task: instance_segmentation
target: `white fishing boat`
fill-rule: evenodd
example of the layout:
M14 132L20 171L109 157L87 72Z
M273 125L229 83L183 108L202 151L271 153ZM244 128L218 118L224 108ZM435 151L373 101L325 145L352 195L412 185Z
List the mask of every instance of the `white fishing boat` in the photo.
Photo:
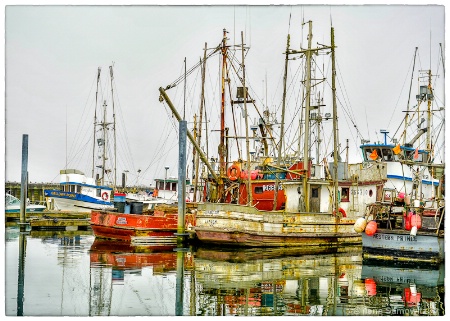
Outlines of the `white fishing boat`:
M435 93L433 86L431 70L422 71L425 76L418 77L420 93L416 96L417 105L406 111L404 130L400 138L388 144L386 130L384 143L374 144L365 144L361 145L367 166L385 166L387 170L386 182L383 187L383 191L377 201L367 205L366 216L359 221L356 228L362 233L363 256L368 259L387 261L420 262L437 263L445 261L444 238L445 204L444 194L445 190L445 162L439 160L438 147L443 148L444 144L443 139L440 135L444 119L442 106L436 106ZM407 141L405 137L409 134L413 138ZM427 116L422 120L416 115Z
M111 199L112 187L97 185L94 179L86 176L83 172L75 169L64 169L60 171L60 189L50 190L44 190L44 194L45 196L51 204L52 209L64 211L85 212L89 212L94 209L100 210L113 209L114 205Z
M8 213L20 213L20 199L19 199L8 193L6 193L5 196L5 212ZM28 201L27 199L26 204L26 212L43 212L46 208L46 206L41 204L33 204Z

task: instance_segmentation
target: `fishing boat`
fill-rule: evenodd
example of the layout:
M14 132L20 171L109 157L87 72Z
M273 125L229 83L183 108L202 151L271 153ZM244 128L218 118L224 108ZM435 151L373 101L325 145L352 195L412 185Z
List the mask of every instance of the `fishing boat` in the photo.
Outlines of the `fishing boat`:
M320 128L321 114L312 102L312 88L311 65L313 55L320 51L331 52L334 67L334 30L332 29L331 46L321 45L317 48L312 48L311 39L306 50L293 50L289 48L289 35L287 41L285 67L285 80L290 55L301 55L306 58L305 97L303 128L304 137L298 142L306 152L302 154L299 149L295 156L285 153L282 149L285 132L283 128L285 100L283 100L282 118L278 142L273 138L274 132L269 120L270 113L266 110L257 125L249 126L246 118L245 133L247 156L241 150L236 161L229 161L231 154L229 150L230 140L242 138L231 136L225 124L225 97L225 85L230 79L229 70L242 70L237 77L241 82L237 88L237 101L231 101L231 108L235 105L243 106L243 114L248 115L247 104L256 105L246 88L244 65L245 48L242 34L242 46L237 46L242 52L242 60L239 66L233 66L231 61L236 59L236 54L230 54L225 29L221 43L213 52L222 54L222 96L219 158L207 157L199 146L199 141L188 132L188 137L209 173L204 176L203 193L197 206L195 232L201 242L253 247L303 246L332 247L338 244L361 244L361 235L353 229L354 221L363 215L365 206L376 200L385 181L385 167L363 167L361 163L351 165L341 161L337 132L337 115L336 98L333 99L333 115L325 115L328 119L333 120L333 152L327 154L333 156L333 161L329 163L326 158L320 157L320 138L316 147L317 158L310 157L311 144L310 139L311 123ZM166 92L177 85L177 82L160 89L160 101L167 103L177 120L182 120ZM261 143L261 148L255 148L252 154L249 145L250 138ZM312 38L312 21L309 25L309 39ZM210 163L209 158L214 159L214 164ZM284 95L286 97L286 81ZM249 128L254 132L250 135Z
M60 182L59 189L47 190L43 190L48 202L55 210L82 212L88 213L92 210L101 210L114 209L113 198L113 192L116 188L117 167L116 164L116 114L113 96L113 69L110 65L112 112L108 106L107 100L104 100L102 105L98 106L98 100L101 77L101 68L99 68L96 76L97 84L97 88L95 98L95 108L93 119L92 160L91 166L92 170L92 175L88 176L82 170L71 168L65 168L60 171Z
M95 236L99 238L114 239L130 242L141 243L177 243L177 238L176 234L178 231L178 215L179 209L176 200L179 188L177 179L172 178L165 180L156 179L156 187L151 198L130 198L128 193L122 193L118 192L114 193L114 204L115 210L92 210L90 224ZM195 211L196 203L191 203L186 207L185 220L185 227L190 239L194 238L192 228L196 223ZM188 192L185 200L189 199Z
M111 239L119 240L138 244L145 243L177 243L177 238L176 234L178 230L178 206L161 204L150 210L142 213L142 205L138 211L131 210L131 213L108 211L91 211L90 225L96 238ZM187 233L191 232L196 223L195 213L194 214L190 208L185 215L185 225ZM194 237L192 232L189 236Z
M20 211L20 199L19 199L8 193L5 193L5 212L8 213L19 213ZM30 203L27 199L26 206L26 212L43 212L46 208L46 206L41 204L34 204Z
M436 106L431 70L427 70L424 77L419 77L420 93L416 95L417 105L413 108L407 110L404 122L404 129L400 139L393 139L393 143L389 144L386 138L386 130L384 143L376 144L362 144L361 148L368 166L375 164L387 167L387 180L383 188L382 197L375 202L367 205L365 216L358 223L358 228L362 233L362 241L364 257L370 259L385 261L397 261L419 263L439 263L445 261L444 238L445 204L444 193L445 163L437 160L436 148L440 142L438 119L444 119L442 115L435 119L434 114L443 112L443 108ZM418 114L427 116L425 127L422 126L423 121L417 118ZM411 129L413 138L407 142L406 137ZM421 139L425 133L425 139Z
M84 173L76 169L64 169L60 171L60 189L48 190L44 190L45 197L49 199L46 201L52 204L52 209L56 210L76 212L88 212L93 209L113 209L112 194L113 189L107 186L97 185L94 179L86 176Z

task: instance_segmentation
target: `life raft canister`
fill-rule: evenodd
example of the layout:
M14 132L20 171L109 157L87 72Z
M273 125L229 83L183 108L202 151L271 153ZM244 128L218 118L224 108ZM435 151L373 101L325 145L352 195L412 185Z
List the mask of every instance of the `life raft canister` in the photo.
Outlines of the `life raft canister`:
M233 181L237 180L240 177L241 173L240 167L239 164L235 163L232 163L234 164L230 166L227 171L227 175L230 180Z

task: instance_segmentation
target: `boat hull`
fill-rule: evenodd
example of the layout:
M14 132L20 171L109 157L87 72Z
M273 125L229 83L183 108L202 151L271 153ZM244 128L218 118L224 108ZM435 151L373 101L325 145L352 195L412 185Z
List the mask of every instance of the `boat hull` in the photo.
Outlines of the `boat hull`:
M444 238L443 234L437 234L434 232L418 231L416 236L411 236L409 231L402 230L377 229L377 232L372 236L367 236L366 233L362 233L362 238L363 254L364 258L377 260L392 261L415 262L420 262L439 263L445 261L444 248Z
M95 236L100 238L120 240L130 242L135 238L143 238L153 243L159 243L157 242L166 243L171 240L176 242L176 235L178 224L178 216L177 212L173 210L163 211L155 210L153 215L143 214L129 214L112 212L98 211L92 211L90 223ZM195 218L194 214L188 213L185 217L185 228L190 229L195 223Z
M361 235L353 230L354 220L337 217L331 214L323 213L290 213L282 211L259 211L255 208L231 204L216 204L209 203L198 205L195 229L196 236L201 242L250 247L306 246L314 246L324 249L338 245L361 244Z
M46 208L45 206L37 205L28 205L26 208L26 213L41 212L43 212ZM5 209L5 213L20 213L20 206L7 206Z
M45 190L45 196L50 197L54 203L53 207L58 210L64 211L77 212L89 212L92 210L106 210L113 209L114 207L113 203L100 200L84 195L77 193L58 191L51 191Z

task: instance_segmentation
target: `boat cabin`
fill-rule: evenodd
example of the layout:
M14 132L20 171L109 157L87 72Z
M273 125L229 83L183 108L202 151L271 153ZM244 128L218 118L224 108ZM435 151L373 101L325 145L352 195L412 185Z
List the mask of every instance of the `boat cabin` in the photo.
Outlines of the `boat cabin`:
M84 173L79 170L75 169L64 169L60 171L60 185L59 190L64 192L68 192L89 195L89 196L101 198L106 201L110 199L112 188L106 186L102 186L96 185L95 179L88 177L86 177Z
M153 196L172 200L176 201L178 198L178 178L171 177L166 179L155 179L155 188L153 192ZM186 194L189 195L193 192L190 189L190 180L186 178Z
M372 162L378 159L385 162L393 162L403 160L409 160L417 162L427 162L428 158L428 152L424 150L418 150L418 157L414 159L414 156L416 149L412 147L408 146L400 146L401 151L396 155L393 150L396 146L395 145L377 144L373 144L369 145L361 145L360 147L362 151L364 162ZM370 158L375 149L378 157L377 159Z

